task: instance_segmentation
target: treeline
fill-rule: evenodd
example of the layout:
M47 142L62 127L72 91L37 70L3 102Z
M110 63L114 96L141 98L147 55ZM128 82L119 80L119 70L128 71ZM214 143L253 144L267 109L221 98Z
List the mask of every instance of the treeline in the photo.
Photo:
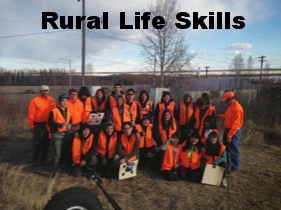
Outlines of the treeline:
M77 73L72 73L70 78L69 72L59 69L53 69L45 70L47 69L37 70L20 70L8 71L0 68L0 86L39 86L43 84L47 84L51 86L68 86L71 81L71 86L77 86L81 85L81 74ZM153 75L147 74L121 74L117 75L101 76L97 76L85 75L85 85L89 86L94 85L106 85L113 84L117 81L121 82L121 84L130 86L131 85L148 84L153 85L154 81L159 81L158 76L154 77Z

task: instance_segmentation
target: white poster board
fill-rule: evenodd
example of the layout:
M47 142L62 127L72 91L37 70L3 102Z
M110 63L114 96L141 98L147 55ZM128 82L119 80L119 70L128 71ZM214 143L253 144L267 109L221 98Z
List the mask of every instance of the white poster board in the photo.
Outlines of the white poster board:
M87 120L88 124L93 125L100 125L104 116L104 113L92 113L89 115L88 122Z
M208 184L213 185L220 186L224 171L225 171L225 168L218 166L215 167L217 168L213 168L213 165L209 164L206 164L205 171L204 169L204 174L202 179L202 183L204 184Z
M137 172L137 170L138 160L132 161L134 164L131 170L128 170L128 166L126 162L124 162L124 163L120 165L119 170L119 174L118 179L120 180L129 178L134 177L136 176Z

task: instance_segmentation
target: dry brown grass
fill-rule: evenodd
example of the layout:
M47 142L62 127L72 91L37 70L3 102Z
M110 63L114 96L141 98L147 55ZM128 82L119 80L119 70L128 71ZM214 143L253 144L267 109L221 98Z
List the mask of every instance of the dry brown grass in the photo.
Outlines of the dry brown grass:
M258 209L262 210L269 209L280 209L281 201L281 170L280 166L281 158L280 132L276 132L275 127L268 127L259 123L255 123L250 120L246 120L242 129L241 146L241 166L240 171L237 177L226 176L228 184L227 188L198 184L186 181L172 182L166 182L158 175L149 169L138 171L137 177L121 181L103 180L103 186L115 200L121 208L125 210L140 209L156 209L160 210L175 209L224 209L228 210L247 209ZM9 105L3 103L0 114L0 130L5 132L0 135L0 208L5 210L14 209L36 210L42 209L54 193L73 186L79 186L87 188L93 191L101 201L105 209L112 209L112 208L94 182L84 178L78 178L70 177L65 174L62 175L62 179L56 180L51 180L50 177L51 166L47 166L35 168L31 168L29 165L31 157L31 135L25 127L26 121L22 120L26 115L28 102L22 96L21 107L11 104L18 100L5 98L10 101ZM19 110L17 117L22 119L19 122L15 117L4 120L7 116L14 115L14 111L10 111L16 108Z

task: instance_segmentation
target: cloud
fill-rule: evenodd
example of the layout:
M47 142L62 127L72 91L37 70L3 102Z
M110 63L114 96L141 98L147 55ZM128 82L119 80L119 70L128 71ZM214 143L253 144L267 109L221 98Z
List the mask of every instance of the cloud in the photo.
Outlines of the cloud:
M225 52L229 55L237 55L241 53L243 55L251 55L251 52L247 52L237 51L227 51Z
M216 52L202 51L195 51L191 50L190 53L190 54L195 56L198 55L211 56L215 56L218 54Z
M235 44L230 44L227 46L223 48L225 49L252 49L253 45L251 44L247 44L237 43Z

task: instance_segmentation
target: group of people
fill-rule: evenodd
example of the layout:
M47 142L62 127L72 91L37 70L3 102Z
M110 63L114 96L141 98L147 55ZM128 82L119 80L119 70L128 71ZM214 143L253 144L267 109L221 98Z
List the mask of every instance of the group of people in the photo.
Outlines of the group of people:
M33 136L33 148L32 161L34 166L48 164L47 158L50 144L52 145L53 163L52 177L57 176L59 168L64 167L69 168L74 176L80 176L84 169L93 169L98 172L100 176L109 178L117 176L120 164L126 163L129 168L138 159L138 168L148 165L157 171L161 171L164 179L170 181L189 178L196 182L200 182L206 164L224 167L225 171L221 184L223 186L227 186L225 177L227 173L234 174L238 173L240 161L239 144L244 114L243 110L232 91L226 92L223 97L222 102L227 102L228 108L225 114L217 115L214 103L210 100L208 94L204 93L195 102L189 93L184 94L183 101L178 104L173 100L171 94L167 91L163 91L161 100L156 105L150 100L148 92L142 89L137 100L135 100L135 90L130 88L124 94L120 83L115 83L111 94L107 98L103 89L98 89L92 99L87 87L81 87L79 91L71 88L67 94L61 94L58 98L58 106L53 98L49 96L49 87L45 85L40 86L40 94L29 102L28 123ZM90 113L105 113L100 125L91 125L87 123ZM216 125L216 119L224 119L223 144L219 139L219 131Z

